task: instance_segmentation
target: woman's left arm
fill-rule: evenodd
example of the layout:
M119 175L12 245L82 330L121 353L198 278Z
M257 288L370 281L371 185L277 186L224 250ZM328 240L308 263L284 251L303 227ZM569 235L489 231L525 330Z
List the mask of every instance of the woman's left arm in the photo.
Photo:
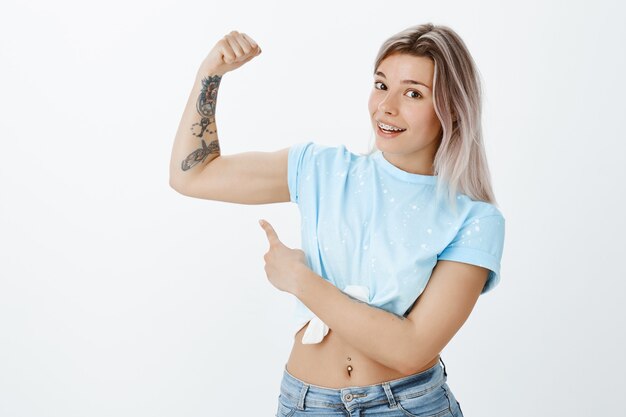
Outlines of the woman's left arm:
M295 277L297 285L293 294L297 297L331 329L365 355L386 366L407 375L414 374L440 353L468 318L478 298L487 278L488 270L474 265L451 261L441 261L437 263L425 289L406 318L363 302L345 293L304 265Z
M414 374L440 353L468 318L477 301L488 275L488 269L474 265L455 261L439 260L433 270L429 282L406 318L363 302L345 293L310 269L304 261L304 253L298 249L290 249L280 242L272 226L265 222L260 225L266 231L271 248L265 256L267 274L272 284L283 291L290 292L298 298L331 329L365 355L386 366L407 375Z

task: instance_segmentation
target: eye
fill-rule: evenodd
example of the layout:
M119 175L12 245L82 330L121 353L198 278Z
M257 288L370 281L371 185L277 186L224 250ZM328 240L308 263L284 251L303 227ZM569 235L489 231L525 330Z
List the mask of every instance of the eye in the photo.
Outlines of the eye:
M421 99L422 95L420 93L414 90L411 90L407 92L408 94L412 93L416 94L416 96L412 96L412 98L416 98L420 97Z
M374 87L377 89L381 89L383 88L379 88L378 85L380 84L381 86L385 86L385 90L386 88L386 87L382 82L378 81L374 83Z

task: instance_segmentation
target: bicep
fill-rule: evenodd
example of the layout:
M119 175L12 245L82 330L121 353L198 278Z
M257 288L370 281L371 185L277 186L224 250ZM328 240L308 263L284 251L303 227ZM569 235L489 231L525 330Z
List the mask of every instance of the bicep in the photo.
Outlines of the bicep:
M217 157L208 164L179 191L185 195L198 198L244 204L264 204L290 201L287 179L288 147L274 152L265 152L255 151Z
M415 358L415 366L420 366L438 355L466 321L475 305L488 276L489 270L483 267L460 262L440 260L433 269L429 282L423 292L418 298L407 318L411 323L414 329L416 354L411 356Z

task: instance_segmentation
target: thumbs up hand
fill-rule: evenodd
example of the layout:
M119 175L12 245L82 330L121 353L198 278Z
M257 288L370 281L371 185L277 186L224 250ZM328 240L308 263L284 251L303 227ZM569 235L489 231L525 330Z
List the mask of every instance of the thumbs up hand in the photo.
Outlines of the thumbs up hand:
M302 272L302 267L308 267L306 261L305 253L299 249L292 249L283 244L279 239L276 232L269 222L260 219L259 223L265 232L270 246L264 257L266 263L265 270L269 281L278 289L295 295L298 284L298 278Z

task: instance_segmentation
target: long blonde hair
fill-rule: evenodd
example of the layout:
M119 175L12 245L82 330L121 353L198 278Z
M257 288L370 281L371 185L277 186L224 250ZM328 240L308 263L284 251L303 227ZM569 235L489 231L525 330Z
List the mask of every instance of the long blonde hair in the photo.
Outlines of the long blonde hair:
M456 193L460 192L475 200L483 201L496 205L482 137L481 117L482 113L482 95L480 79L476 66L465 44L455 31L446 26L427 23L408 28L387 39L380 48L375 61L374 74L382 60L394 53L400 53L429 58L434 61L433 98L434 109L442 126L443 131L440 144L434 158L434 173L438 176L437 189L438 197L446 187L448 199L456 211ZM374 145L368 155L378 150Z

